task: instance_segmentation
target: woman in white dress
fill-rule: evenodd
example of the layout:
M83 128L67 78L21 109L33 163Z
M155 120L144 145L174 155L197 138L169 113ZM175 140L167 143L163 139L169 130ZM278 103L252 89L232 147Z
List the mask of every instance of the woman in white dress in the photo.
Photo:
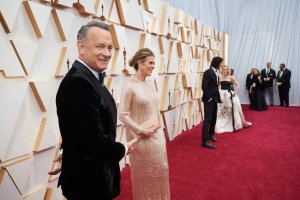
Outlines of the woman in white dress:
M232 132L240 129L244 127L248 127L252 125L252 123L246 121L242 111L240 101L236 93L239 89L239 85L235 78L230 75L230 69L226 66L221 67L220 86L220 95L222 103L218 105L217 120L215 130L216 133ZM233 86L237 90L235 91L232 90Z

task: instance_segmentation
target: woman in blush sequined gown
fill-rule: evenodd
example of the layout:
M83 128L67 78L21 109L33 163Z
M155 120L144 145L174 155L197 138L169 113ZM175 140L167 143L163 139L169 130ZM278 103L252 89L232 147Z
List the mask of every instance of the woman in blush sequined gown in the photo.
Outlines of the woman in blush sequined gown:
M244 127L247 127L252 125L252 123L246 121L241 107L240 101L235 91L233 91L233 87L234 85L237 92L239 89L239 85L234 77L230 75L230 70L227 66L223 66L221 69L220 84L221 89L220 91L220 95L222 103L218 105L217 118L217 120L215 128L215 132L218 133L231 132L235 131Z
M120 119L124 124L126 128L126 135L128 142L134 138L140 138L139 142L134 145L134 149L129 156L130 161L133 197L134 200L170 200L169 181L169 175L165 136L162 127L153 131L142 130L141 124L151 119L159 123L159 97L154 85L149 83L146 79L147 76L150 76L155 66L155 60L154 53L149 49L145 48L138 51L129 62L129 65L135 68L136 72L123 89L120 108Z

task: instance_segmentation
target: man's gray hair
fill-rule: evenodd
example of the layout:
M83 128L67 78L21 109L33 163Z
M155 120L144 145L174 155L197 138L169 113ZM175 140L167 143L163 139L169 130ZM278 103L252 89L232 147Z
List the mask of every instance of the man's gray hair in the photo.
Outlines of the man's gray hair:
M88 30L92 27L97 27L101 29L109 31L110 29L109 25L102 23L98 21L91 21L85 25L82 26L78 32L77 36L77 40L84 40L86 39Z

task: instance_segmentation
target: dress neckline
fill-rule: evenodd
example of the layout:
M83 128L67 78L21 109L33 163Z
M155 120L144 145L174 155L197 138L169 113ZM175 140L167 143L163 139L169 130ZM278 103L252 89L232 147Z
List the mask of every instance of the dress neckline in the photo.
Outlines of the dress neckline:
M145 80L143 81L139 80L133 76L132 75L132 80L133 80L139 83L145 83L146 81Z

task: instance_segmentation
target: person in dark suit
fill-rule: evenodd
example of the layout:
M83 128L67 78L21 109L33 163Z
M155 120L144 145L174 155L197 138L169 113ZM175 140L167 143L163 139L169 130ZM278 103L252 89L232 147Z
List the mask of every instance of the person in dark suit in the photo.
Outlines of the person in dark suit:
M280 65L280 71L278 71L276 81L277 79L277 86L278 86L280 102L280 106L281 106L289 107L289 90L291 86L290 81L291 75L291 71L286 68L284 63L283 63L281 64Z
M217 140L214 135L215 133L215 127L217 116L217 103L221 103L220 96L218 88L219 82L218 72L219 68L223 65L223 58L219 57L214 57L212 60L210 68L205 71L203 75L202 83L202 87L203 93L202 100L204 104L204 121L202 129L202 146L205 147L209 148L216 149L216 146L212 145L209 141L210 140L216 142L217 142Z
M59 179L58 186L61 185L63 195L69 200L98 199L111 200L120 194L120 173L119 162L128 151L130 152L135 141L131 141L126 146L115 141L116 133L117 111L115 101L103 83L104 74L112 54L112 39L108 25L95 21L91 21L86 25L82 26L79 31L77 37L77 45L79 54L79 58L73 63L72 67L61 83L56 96L57 113L62 140L62 145L63 151L61 173Z
M253 82L253 72L255 68L252 68L250 73L248 75L247 73L246 82L246 90L248 90L248 94L250 102L251 105L251 98L252 100L251 96L250 89Z
M266 68L262 69L261 72L261 77L263 82L264 92L264 93L268 93L270 101L270 105L273 106L274 100L273 89L274 79L276 79L276 74L275 70L271 68L271 62L269 62L266 64Z

